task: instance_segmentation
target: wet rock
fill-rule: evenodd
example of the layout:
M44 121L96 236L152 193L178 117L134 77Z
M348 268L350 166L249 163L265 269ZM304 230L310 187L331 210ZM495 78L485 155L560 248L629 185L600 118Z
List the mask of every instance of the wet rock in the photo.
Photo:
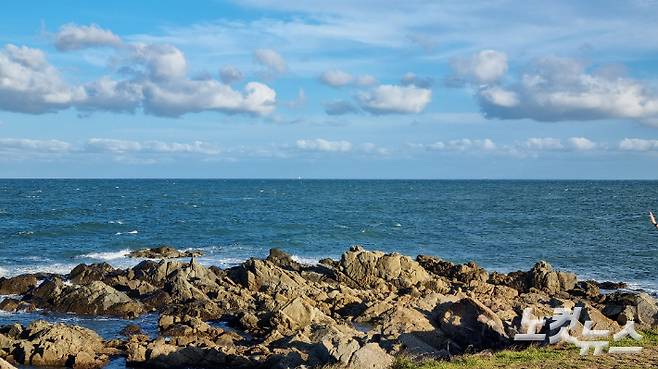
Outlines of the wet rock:
M26 293L37 285L38 281L35 275L29 274L21 275L9 278L0 277L0 295L10 295L14 294L18 295L22 295Z
M440 329L450 338L459 344L462 349L472 346L477 349L496 348L502 347L509 343L509 339L506 333L501 319L492 311L480 302L470 297L467 297L449 305L442 315L439 320Z
M16 299L10 298L6 298L0 302L0 310L11 312L25 311L30 312L35 310L37 308L33 304L23 301Z
M353 287L362 289L366 288L387 289L386 285L392 285L399 288L406 288L427 281L431 278L427 271L417 262L408 257L396 253L386 254L382 252L368 251L359 246L354 246L347 252L342 255L339 266L339 270L346 277L341 279L341 282L349 283Z
M180 251L172 247L168 246L162 246L153 248L137 250L131 252L126 256L133 258L165 259L184 258L203 256L203 252L198 250Z
M144 333L142 329L137 325L133 324L129 324L122 329L121 328L120 334L124 336L129 337L137 335L143 335Z
M606 281L602 282L595 282L598 286L600 289L611 290L623 289L628 287L626 283L622 282L617 282Z

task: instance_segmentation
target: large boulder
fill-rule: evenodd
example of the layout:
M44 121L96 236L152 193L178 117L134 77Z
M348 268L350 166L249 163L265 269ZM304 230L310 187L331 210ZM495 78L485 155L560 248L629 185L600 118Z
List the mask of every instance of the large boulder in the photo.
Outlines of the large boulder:
M344 277L340 281L347 283L356 288L381 288L386 289L388 284L400 288L407 288L431 279L429 273L417 262L406 256L395 253L386 254L382 252L372 251L368 251L359 246L354 246L347 252L342 255L339 266L339 270Z
M271 319L271 326L284 335L288 335L293 334L297 331L311 324L336 324L335 321L313 305L311 301L304 297L297 297L285 305L279 310L275 312Z
M26 329L21 326L11 328L21 331L13 334L14 336L8 359L24 365L56 367L93 368L99 368L104 366L108 360L107 350L102 339L94 331L78 326L70 326L63 324L53 324L39 320L32 322ZM11 330L7 333L12 335Z
M69 280L74 283L79 284L88 284L94 281L100 281L104 279L107 275L115 271L113 267L107 263L98 263L89 265L85 264L80 264L73 269L69 274Z
M60 294L53 303L52 309L56 311L74 313L86 315L98 315L115 316L127 318L135 318L144 312L144 308L141 303L132 299L125 294L99 281L95 281L87 285L81 286L67 286Z
M647 329L658 326L658 307L655 299L645 293L628 292L622 291L619 291L606 295L603 303L604 307L601 312L608 317L614 320L621 325L625 325L628 320L633 320L638 328L643 329Z
M462 350L470 346L477 349L496 348L502 347L509 343L509 338L506 333L503 323L497 315L479 301L469 297L466 297L458 301L448 305L439 319L439 325L441 330L450 338L459 344Z
M576 286L577 280L576 275L572 273L555 271L550 264L544 261L540 261L533 266L529 273L530 285L535 288L552 295L571 290Z
M488 280L489 276L488 272L472 261L466 264L457 264L457 265L434 256L420 255L415 260L425 269L435 275L458 281L464 283L469 283L472 281L478 281L485 282Z
M9 278L0 277L0 295L12 295L10 294L22 295L26 293L37 285L38 281L35 275L31 274L25 274Z

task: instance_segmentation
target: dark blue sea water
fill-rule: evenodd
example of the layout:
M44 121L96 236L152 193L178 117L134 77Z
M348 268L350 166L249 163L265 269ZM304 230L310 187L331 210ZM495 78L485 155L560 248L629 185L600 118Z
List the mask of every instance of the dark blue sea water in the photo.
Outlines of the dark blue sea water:
M295 180L177 180L0 180L0 272L5 275L39 271L66 272L79 263L106 261L116 266L127 267L140 261L123 257L130 250L166 244L181 248L203 249L206 254L200 262L225 267L253 256L264 257L270 247L279 247L308 263L323 257L338 258L351 244L362 244L368 248L398 252L409 255L430 254L460 262L474 260L488 269L504 271L527 270L539 259L547 260L557 267L578 273L580 277L630 282L633 287L658 290L658 231L648 223L648 209L658 209L658 182L640 181L443 181Z

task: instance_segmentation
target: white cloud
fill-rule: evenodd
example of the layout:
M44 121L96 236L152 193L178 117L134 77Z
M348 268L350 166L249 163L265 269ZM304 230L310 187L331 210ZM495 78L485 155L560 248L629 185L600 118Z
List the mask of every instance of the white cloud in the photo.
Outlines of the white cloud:
M387 148L376 145L377 144L366 142L368 143L363 143L359 145L358 146L357 148L360 152L371 155L385 156L390 155L390 150Z
M354 79L352 75L341 70L336 69L332 69L324 72L320 77L320 80L325 84L332 87L340 87L348 85L352 83Z
M5 138L0 140L0 151L23 151L34 152L57 153L63 153L68 152L72 149L72 145L66 142L53 139L47 140L23 139Z
M483 50L467 58L459 58L452 61L452 66L458 78L464 79L468 82L479 84L483 84L495 82L505 74L508 68L507 56L505 53L494 50Z
M296 141L296 148L300 150L308 151L329 152L348 152L352 150L352 144L348 141L343 140L335 141L331 141L319 138L317 139L302 139Z
M254 60L259 64L267 68L269 75L273 76L287 72L287 65L284 59L279 53L272 49L258 49L254 51Z
M590 140L584 137L572 137L567 140L567 141L570 147L576 150L583 151L587 151L595 149L597 146L597 144Z
M348 101L344 100L337 100L335 101L328 102L324 104L325 112L329 115L341 115L359 112L359 109L352 103Z
M61 51L69 51L93 47L106 46L115 47L121 45L121 39L109 30L104 29L94 24L88 25L78 25L70 23L61 27L55 36L55 47Z
M226 84L230 84L241 81L244 77L243 73L236 67L228 65L230 66L225 66L220 69L220 80Z
M526 140L523 146L526 148L533 150L560 150L565 149L560 139L547 137L545 138L530 138Z
M374 76L366 74L365 75L361 75L356 77L354 81L356 85L361 86L369 86L374 85L378 83L377 79Z
M654 151L658 150L658 140L651 139L629 138L624 138L619 144L619 149L627 151Z
M256 115L264 115L273 111L276 103L276 92L266 85L258 82L248 82L241 93L215 80L184 80L172 81L167 83L147 83L144 87L145 99L143 103L145 112L157 115L177 117L187 113L206 111L217 111L230 114L245 113Z
M367 92L362 92L357 95L357 99L361 108L374 114L385 114L398 113L402 114L417 113L421 112L431 100L431 90L412 86L384 85L380 85Z
M483 88L478 91L479 101L486 118L521 119L526 118L541 121L590 120L609 119L631 119L651 124L658 121L658 95L641 82L628 78L606 73L593 73L588 71L585 65L577 60L551 57L536 61L533 66L517 76L516 81L504 86L496 86Z
M175 79L180 79L185 77L187 73L187 61L182 51L172 45L164 44L139 44L134 46L133 50L135 59L145 65L149 74L151 80L161 81Z
M72 89L60 78L59 71L47 62L45 55L42 51L24 46L20 47L8 43L0 52L0 109L16 112L39 114L68 108L75 100L81 98L83 93L80 89Z
M456 139L448 141L439 141L429 144L411 144L411 147L432 151L459 151L464 152L469 151L492 151L497 149L497 146L490 138L480 139L461 138L463 139Z
M117 81L113 80L109 77L103 77L98 80L94 81L83 86L85 97L76 103L76 107L81 110L91 111L98 110L117 112L125 112L134 113L143 100L143 86L139 83L131 81Z
M101 138L92 138L85 143L85 152L100 153L125 154L134 153L169 154L192 154L219 155L222 151L215 146L201 141L195 141L192 143L185 143L154 141L147 141L141 142L137 141L113 139Z

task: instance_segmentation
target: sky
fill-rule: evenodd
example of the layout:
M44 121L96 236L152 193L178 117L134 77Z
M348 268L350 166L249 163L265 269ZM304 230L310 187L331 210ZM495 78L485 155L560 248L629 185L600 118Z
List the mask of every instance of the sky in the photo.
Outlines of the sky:
M562 1L321 1L110 1L26 1L5 3L0 14L0 177L62 178L374 178L481 179L658 179L658 17L658 1Z

